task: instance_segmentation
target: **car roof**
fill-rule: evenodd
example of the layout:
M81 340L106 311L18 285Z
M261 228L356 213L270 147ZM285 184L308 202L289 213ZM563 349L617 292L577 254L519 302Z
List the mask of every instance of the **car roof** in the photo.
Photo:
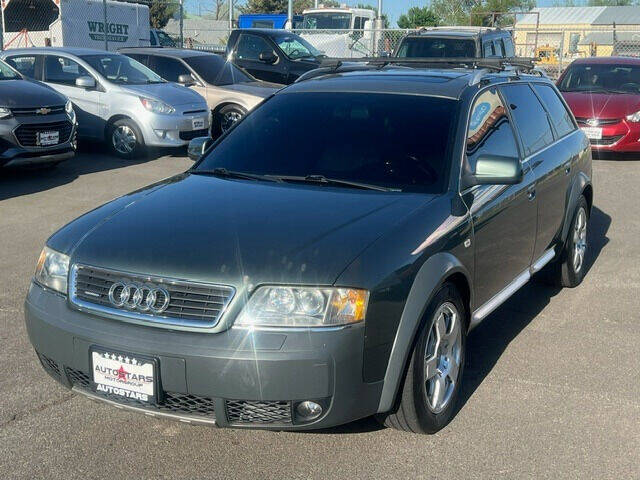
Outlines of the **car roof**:
M416 68L390 65L382 68L363 68L355 70L330 72L313 78L295 83L281 90L278 94L302 92L334 92L383 93L436 96L454 99L459 99L466 88L476 83L477 76L482 74L482 79L491 82L503 81L514 78L514 71L490 72L485 70L468 68ZM538 75L524 74L519 72L518 77L522 80L551 82L549 80Z
M257 28L239 28L233 30L245 33L256 33L272 37L285 36L299 36L293 32L287 30L281 29Z
M215 52L203 51L187 49L160 47L126 47L118 50L121 53L138 53L152 55L164 56L178 58L187 58L199 56L207 56L214 55L219 56Z
M496 28L480 27L449 27L445 28L435 27L436 28L423 29L409 34L408 37L445 37L468 38L472 38L490 36L494 36L509 35L508 31Z
M573 61L572 64L623 64L640 65L640 58L635 57L613 56L608 57L598 57L580 58Z
M97 49L74 47L31 47L27 48L21 48L6 50L2 53L5 55L22 54L28 53L29 54L43 55L41 54L62 53L78 56L89 55L99 55L108 53L113 54L117 54L117 52L107 52L101 49Z

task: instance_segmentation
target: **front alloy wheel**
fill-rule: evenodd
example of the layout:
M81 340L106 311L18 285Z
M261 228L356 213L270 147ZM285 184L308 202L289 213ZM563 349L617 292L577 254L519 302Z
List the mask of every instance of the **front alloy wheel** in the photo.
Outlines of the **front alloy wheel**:
M394 408L391 412L377 416L386 426L414 433L434 433L446 426L454 416L463 373L466 339L466 307L458 290L454 284L446 282L434 295L425 313L423 325L418 334Z
M137 142L137 138L135 133L132 128L127 125L120 125L113 130L112 135L112 145L115 151L126 156L130 155L135 149Z
M428 409L435 414L442 412L449 404L452 398L458 379L461 358L462 340L460 321L460 316L454 304L447 302L438 307L427 341L424 364L424 386Z

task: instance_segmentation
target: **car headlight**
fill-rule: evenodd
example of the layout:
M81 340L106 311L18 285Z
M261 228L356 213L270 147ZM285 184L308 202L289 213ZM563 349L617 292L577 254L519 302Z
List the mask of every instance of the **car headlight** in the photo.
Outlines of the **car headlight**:
M626 119L631 122L640 122L640 111L638 111L634 113L626 116Z
M67 282L69 267L69 257L45 246L41 253L36 267L35 278L38 283L64 294L67 294Z
M343 288L316 288L285 286L264 286L257 289L250 298L235 322L235 326L248 327L328 327L346 325L364 321L370 292L364 290Z
M75 111L74 111L72 102L69 100L68 99L65 105L65 110L68 115L70 119L75 119Z
M0 119L3 119L8 118L12 116L12 113L10 109L5 107L0 107Z
M175 109L169 105L163 102L143 97L139 97L141 102L146 109L152 112L162 114L169 114L174 113Z

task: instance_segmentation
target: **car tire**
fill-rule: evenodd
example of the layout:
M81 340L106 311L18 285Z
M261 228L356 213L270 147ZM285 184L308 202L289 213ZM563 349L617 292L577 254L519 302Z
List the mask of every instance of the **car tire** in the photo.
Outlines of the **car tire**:
M138 157L142 155L145 149L144 139L140 130L133 120L125 118L116 121L111 124L108 130L107 137L107 141L112 152L121 158L130 159Z
M216 138L224 133L228 130L247 113L244 108L236 104L228 104L216 111L214 113L212 117L212 129L211 133L213 138Z
M385 426L408 432L427 434L435 433L447 425L454 416L463 373L466 343L466 310L460 294L453 284L445 283L437 292L425 313L424 321L414 346L394 410L389 413L376 416Z
M578 286L584 278L586 267L585 263L588 246L587 234L588 232L589 210L587 202L584 196L580 196L574 212L565 244L559 261L555 267L555 276L556 282L559 286L572 288Z

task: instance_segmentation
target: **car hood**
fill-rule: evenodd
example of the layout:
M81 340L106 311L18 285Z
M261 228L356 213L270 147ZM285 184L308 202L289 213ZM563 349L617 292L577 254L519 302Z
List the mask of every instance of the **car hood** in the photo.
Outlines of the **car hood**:
M21 80L4 80L0 81L0 106L12 108L35 108L39 107L64 105L67 100L64 96L47 86L38 82L19 79Z
M375 240L419 207L432 200L435 196L334 188L321 186L282 184L223 179L208 176L184 174L137 194L102 212L96 211L71 223L50 239L51 248L63 250L65 245L71 250L72 262L137 273L232 285L236 287L269 283L285 283L331 285L349 264Z
M221 88L228 90L251 95L262 98L268 97L284 86L282 85L273 83L257 81L246 82L221 86Z
M628 94L611 94L580 92L562 92L563 96L576 117L587 118L618 119L640 110L640 95Z
M164 83L141 85L127 85L122 87L127 89L143 96L149 96L159 100L172 106L178 106L200 102L204 103L204 99L196 92L184 86L168 82Z

